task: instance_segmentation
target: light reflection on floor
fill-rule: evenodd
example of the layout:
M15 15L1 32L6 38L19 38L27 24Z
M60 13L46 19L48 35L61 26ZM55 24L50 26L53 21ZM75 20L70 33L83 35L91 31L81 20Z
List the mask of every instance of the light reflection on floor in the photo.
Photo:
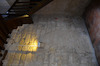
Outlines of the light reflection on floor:
M38 47L38 40L33 38L32 40L29 40L28 44L26 41L26 44L24 40L23 39L20 43L20 46L18 46L18 50L21 51L32 51L36 52ZM22 46L21 47L21 45L22 45ZM25 46L24 47L24 45L25 45Z
M8 43L10 42L11 45L8 45L11 47L8 48L8 52L9 52L6 58L8 60L6 61L5 59L6 63L5 61L4 66L12 66L10 65L15 66L21 65L22 66L23 66L25 62L26 61L30 62L32 57L34 56L34 53L31 52L37 52L38 46L38 40L36 35L35 32L32 32L33 25L28 26L28 27L27 26L26 24L24 27L26 26L27 28L22 29L22 32L18 33L17 34L15 30L15 32L11 32L15 34L12 34L11 39L10 39ZM31 27L29 30L27 29L28 28L30 27ZM13 39L13 42L11 41L10 40ZM33 34L35 35L30 35ZM18 28L17 30L19 30Z

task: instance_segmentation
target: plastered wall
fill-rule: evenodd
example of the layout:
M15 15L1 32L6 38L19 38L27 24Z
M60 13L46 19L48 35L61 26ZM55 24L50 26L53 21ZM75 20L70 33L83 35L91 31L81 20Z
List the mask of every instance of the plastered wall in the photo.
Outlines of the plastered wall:
M38 14L43 14L41 15L47 14L51 15L51 14L55 15L54 14L58 15L59 14L63 14L69 16L81 16L83 13L85 8L88 4L90 1L91 0L53 0L53 1L41 9L37 12L35 13Z

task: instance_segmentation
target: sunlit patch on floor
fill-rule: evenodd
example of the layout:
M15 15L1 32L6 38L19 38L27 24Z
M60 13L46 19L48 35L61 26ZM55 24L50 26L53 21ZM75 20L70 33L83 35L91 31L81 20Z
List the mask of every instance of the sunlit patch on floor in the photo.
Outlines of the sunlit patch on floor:
M26 41L26 43L22 40L20 44L18 46L18 50L21 51L32 51L36 52L39 46L38 45L39 41L38 43L38 40L33 38L33 40L31 42L30 40L28 44Z

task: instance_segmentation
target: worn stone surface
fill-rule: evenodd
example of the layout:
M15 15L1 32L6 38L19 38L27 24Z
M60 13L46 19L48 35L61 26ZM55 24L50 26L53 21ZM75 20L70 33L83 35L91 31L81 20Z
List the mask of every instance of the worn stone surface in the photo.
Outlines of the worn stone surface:
M84 24L84 20L80 17L67 18L64 16L37 16L33 17L35 23L34 24L28 24L21 26L17 27L19 28L12 31L11 38L7 39L8 43L9 44L5 45L6 49L8 49L8 53L5 60L3 61L3 65L6 66L40 66L98 66L97 63L93 47L92 46L88 33ZM30 45L27 43L31 41L28 41L35 37L38 37L36 38L40 43L41 41L42 48L37 48L39 49L35 52L31 51L32 52L24 51L22 49L22 47L20 51L16 45L24 44L26 45ZM28 48L27 46L26 49ZM29 38L30 37L32 38ZM24 40L26 41L23 41ZM19 51L21 52L18 52Z

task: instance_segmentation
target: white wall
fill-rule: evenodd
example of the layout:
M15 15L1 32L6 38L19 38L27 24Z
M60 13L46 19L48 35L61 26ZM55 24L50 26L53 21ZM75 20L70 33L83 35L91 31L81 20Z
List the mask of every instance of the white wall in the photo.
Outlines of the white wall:
M10 6L7 2L6 0L0 0L0 13L4 13L8 10Z
M7 1L9 5L11 5L17 0L5 0Z

